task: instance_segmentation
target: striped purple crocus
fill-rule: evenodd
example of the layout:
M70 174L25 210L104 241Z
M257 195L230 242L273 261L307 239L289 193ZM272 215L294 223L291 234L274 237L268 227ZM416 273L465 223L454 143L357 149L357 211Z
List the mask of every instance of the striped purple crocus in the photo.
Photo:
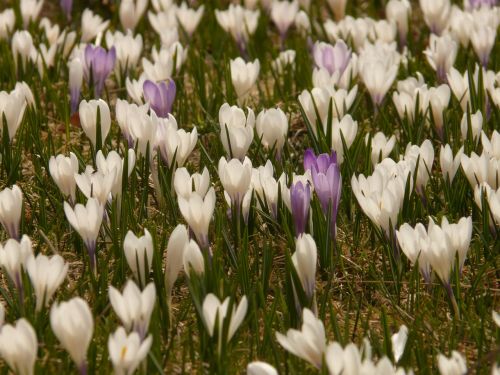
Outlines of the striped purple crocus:
M85 76L88 83L92 77L92 82L94 86L94 94L96 98L100 97L104 87L105 81L114 68L116 57L116 49L113 47L108 51L102 47L88 44L85 49L84 55L85 61Z
M304 183L300 181L296 183L291 185L290 190L290 194L291 210L294 222L295 234L297 239L301 234L305 233L306 226L308 221L310 205L311 193L311 189L308 183Z
M143 87L143 94L146 101L154 111L158 117L164 118L168 117L168 114L171 113L172 107L176 94L176 86L174 81L171 78L168 83L164 81L156 83L150 80L145 80Z
M339 203L341 193L342 181L341 175L336 153L332 150L331 154L324 153L316 156L312 150L308 148L304 155L304 170L310 170L313 182L315 192L320 202L323 213L327 216L331 204L331 230L332 236L335 236L336 222Z

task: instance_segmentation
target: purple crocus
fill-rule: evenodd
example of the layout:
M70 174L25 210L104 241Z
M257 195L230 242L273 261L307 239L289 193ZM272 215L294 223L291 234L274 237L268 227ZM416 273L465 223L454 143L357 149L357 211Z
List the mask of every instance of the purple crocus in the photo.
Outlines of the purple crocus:
M157 83L147 80L144 82L143 89L144 98L147 101L158 117L164 118L168 117L168 114L171 113L172 107L176 94L176 86L174 81L170 79L168 83L164 81Z
M304 155L304 169L311 171L314 188L320 202L324 214L327 215L331 201L332 210L331 215L331 225L332 235L335 236L336 221L341 191L342 181L336 153L332 150L330 155L325 153L316 156L312 150L308 148Z
M320 42L315 43L313 49L313 55L315 64L318 68L322 68L327 70L330 76L337 73L340 78L350 62L351 56L351 52L343 40L338 40L334 46L328 43Z
M60 5L68 21L71 20L71 15L73 4L73 0L60 0Z
M310 187L308 183L303 184L300 180L298 183L292 184L290 188L290 192L291 210L294 222L295 232L295 236L298 238L301 234L305 233L305 230L308 219L310 206L311 192Z
M479 8L483 6L492 7L496 6L497 2L497 0L469 0L469 2L470 8L477 9L475 8Z
M92 77L94 88L94 94L96 98L99 98L104 87L105 81L113 69L116 61L116 51L114 46L108 52L102 47L88 44L85 49L84 55L85 59L85 76L88 83Z

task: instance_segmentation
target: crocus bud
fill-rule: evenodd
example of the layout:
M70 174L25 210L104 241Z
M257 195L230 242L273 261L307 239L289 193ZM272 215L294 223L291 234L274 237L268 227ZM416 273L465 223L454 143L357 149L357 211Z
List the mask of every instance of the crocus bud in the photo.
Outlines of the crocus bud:
M199 6L196 10L188 7L185 1L183 1L180 6L176 7L176 15L179 22L182 27L186 33L190 36L194 33L200 22L204 12L204 5Z
M56 254L50 258L42 254L38 254L36 258L32 255L27 259L26 266L27 272L36 295L36 312L40 311L44 306L47 307L50 300L64 280L66 276L69 266L62 257Z
M20 9L24 28L27 29L30 22L35 22L38 18L45 0L20 0Z
M0 12L0 40L4 40L8 39L9 35L13 31L15 23L15 14L13 9L11 8L7 8L9 9L6 9L2 12Z
M214 188L211 187L203 199L199 194L194 193L187 199L178 196L178 204L182 215L195 235L197 241L201 248L208 248L209 244L208 233L209 225L213 215L215 207L215 200L216 200Z
M105 85L105 81L114 68L116 59L116 49L112 46L108 52L103 48L99 46L95 46L88 44L85 49L84 54L85 62L84 71L87 82L90 82L90 78L92 78L92 83L94 87L94 97L99 98Z
M309 17L307 13L303 10L299 10L299 11L296 16L294 22L297 29L302 37L306 36L310 33L311 29L311 25Z
M259 74L260 68L260 64L258 58L252 62L245 63L245 61L240 57L235 59L230 61L230 68L232 83L237 95L239 104L243 102L255 83Z
M311 196L311 189L308 183L303 184L300 180L298 183L292 184L290 188L290 192L291 210L294 222L295 234L296 238L305 232L305 229L308 221L309 215L310 204Z
M439 35L445 30L448 25L450 17L451 11L451 5L450 0L420 0L419 2L424 17L424 21L430 29L432 33Z
M0 265L14 283L17 289L22 290L22 269L26 269L26 262L33 253L32 244L30 238L24 234L20 242L14 239L10 239L2 246L0 243Z
M94 171L93 167L88 165L83 173L74 175L76 183L82 193L88 198L96 198L103 207L105 206L110 196L117 172L116 168L105 174L100 171Z
M30 375L34 374L34 367L37 355L38 347L38 343L35 331L29 322L25 319L21 318L13 325L8 324L2 327L0 334L0 355L6 362L13 372L20 375Z
M176 95L176 86L174 81L170 79L167 84L166 82L161 82L157 84L149 80L145 81L143 86L144 98L149 105L152 110L154 110L157 116L163 118L167 117L172 110L172 106Z
M451 91L448 85L444 84L437 87L431 87L427 92L427 99L429 103L431 115L433 120L436 131L441 140L444 136L443 125L444 127L444 118L443 111L448 107L451 95ZM425 98L421 98L422 102L426 102Z
M205 271L204 257L198 245L194 240L190 240L188 244L185 246L183 256L183 266L186 273L189 277L192 270L196 275L202 275Z
M228 9L223 11L216 9L215 14L218 23L226 32L230 33L233 38L238 44L240 50L244 51L250 35L254 34L257 27L260 14L260 10L253 10L247 9L238 4L230 4Z
M100 228L104 212L104 209L97 199L93 198L89 198L86 205L78 204L77 203L73 209L67 202L64 202L64 209L67 219L73 228L78 232L85 244L89 255L90 267L94 273L96 270L96 243Z
M220 136L224 149L229 157L243 160L253 140L254 135L255 117L254 112L248 107L248 114L246 117L243 110L236 106L230 106L225 102L221 107L219 111Z
M337 83L347 67L351 59L351 52L343 40L339 39L333 47L330 43L320 42L315 42L313 50L313 55L315 64L318 69L324 69L330 77L334 77L333 82Z
M98 15L93 13L90 9L86 8L82 13L81 20L81 28L82 32L81 39L81 43L87 43L95 39L97 35L101 34L108 26L110 21L109 20L103 21L102 17Z
M228 162L224 156L220 158L218 166L218 174L225 191L228 193L231 198L232 203L236 205L238 210L243 198L250 186L252 174L252 163L246 156L243 162L242 162L237 159L232 159Z
M70 101L71 113L75 113L77 111L79 102L81 89L83 80L83 76L84 72L83 65L79 58L74 58L68 63L69 71L69 79Z
M61 192L65 197L69 197L71 203L75 202L76 187L75 174L77 174L79 165L77 157L74 153L70 152L70 156L68 158L62 154L55 156L51 156L49 163L49 171L52 178Z
M397 76L398 69L398 65L394 64L388 60L376 59L364 59L360 61L360 75L371 97L372 101L376 106L380 106L386 94Z
M432 33L429 40L429 44L424 53L430 66L436 71L439 82L444 82L446 79L446 75L453 66L455 62L458 51L458 43L448 34L441 36L437 36Z
M389 139L381 132L377 132L371 139L371 160L374 167L377 164L382 160L389 156L393 149L396 142L396 138L393 134ZM368 142L368 133L364 141Z
M189 239L187 228L184 225L178 224L171 234L167 245L166 254L165 282L166 288L166 294L170 300L173 287L176 279L183 266L183 254L186 246L188 245Z
M10 237L14 239L20 239L20 234L19 232L21 219L23 200L23 195L21 189L17 185L13 185L13 187L3 189L0 193L0 222Z
M304 291L309 300L311 300L314 294L315 286L316 266L317 260L317 249L316 244L312 236L306 233L299 235L296 239L296 250L292 257L292 261L298 275Z
M213 337L216 323L217 321L218 330L217 334L218 340L218 349L220 353L223 337L223 328L225 320L229 318L229 328L227 334L226 342L229 342L243 321L247 312L248 304L247 297L244 295L239 304L234 304L232 311L228 311L230 301L228 296L221 304L221 302L216 295L210 293L204 298L202 309L204 322L210 336Z
M496 35L496 30L488 25L484 24L480 24L475 26L471 35L470 34L470 39L474 50L479 60L483 67L485 67L488 65L489 57L495 43Z
M160 130L161 123L153 110L148 116L147 111L146 112L142 106L141 109L135 108L131 108L128 114L128 129L130 137L130 145L134 145L137 150L137 157L139 158L142 156L146 157L146 153L149 145L149 158L153 158L153 149L160 141L164 134ZM122 127L122 131L126 131Z
M111 125L111 118L108 104L102 99L97 100L91 100L87 102L86 100L81 101L79 107L79 115L82 128L94 147L97 147L96 143L97 141L97 113L99 108L101 134L101 141L103 145L109 132Z
M152 336L150 335L142 341L140 337L136 332L133 332L128 335L123 327L119 327L114 333L109 336L108 343L108 348L109 354L114 370L115 374L133 374L140 364L147 356L152 344Z
M109 297L112 307L127 331L133 331L137 332L142 340L146 337L152 312L154 307L156 296L156 291L154 283L149 283L141 293L140 289L132 280L128 280L122 294L112 286L109 287Z
M327 0L327 2L330 8L334 14L336 20L339 21L344 18L345 14L345 10L347 2L347 0Z
M284 112L279 108L263 109L257 117L256 126L257 135L261 140L262 145L267 149L274 149L279 158L282 150L287 138L288 128L288 120Z
M164 128L161 123L155 136L157 136L156 143L160 151L163 161L169 166L174 166L174 162L176 162L176 167L183 167L189 156L194 149L196 145L198 138L197 128L195 126L191 132L187 132L183 129L176 129L170 126Z
M99 150L96 155L96 163L98 171L105 176L111 175L114 176L111 186L111 194L115 197L121 196L122 192L123 171L124 161L114 149L108 153L107 157L104 156L101 150ZM135 153L133 149L129 147L128 152L128 156L127 163L128 169L126 172L128 176L130 176L135 166Z
M116 57L117 63L115 67L115 77L122 79L121 75L126 74L130 69L134 69L138 64L143 48L143 39L141 34L139 34L134 37L131 30L129 30L124 34L118 31L113 33L108 30L105 36L107 47L114 47L116 51Z
M73 4L73 0L60 0L60 4L61 8L67 19L69 22L71 19L71 15Z
M247 365L247 375L278 375L278 373L276 369L268 363L259 361L255 361L250 363Z
M452 150L449 144L444 145L446 146L441 146L440 153L440 165L444 180L449 182L451 184L458 169L460 165L462 155L464 150L463 145L458 151L454 158L453 155Z
M8 132L8 136L11 142L13 140L22 122L27 104L26 96L24 94L21 89L15 89L9 93L5 91L0 91L0 135L2 134L4 126L3 125L3 117L5 116Z
M409 0L389 0L386 5L385 11L387 20L396 24L399 36L400 46L402 47L406 46L406 41L408 30L409 17L411 12L411 6Z
M408 144L405 153L404 159L412 162L416 166L418 160L418 167L416 181L417 186L417 191L422 194L429 179L432 168L434 161L434 149L431 141L427 139L422 142L421 146L414 145Z
M284 349L293 354L307 361L318 369L321 369L323 361L323 356L326 350L326 341L324 325L322 321L315 317L311 310L304 308L302 316L303 320L301 330L293 329L288 329L286 336L278 332L276 334L277 340Z
M457 351L453 351L450 358L445 357L442 353L438 355L438 368L441 375L459 375L466 374L467 372L466 359Z
M134 276L140 285L145 285L151 269L153 258L153 240L151 235L147 229L144 229L144 236L138 237L131 231L129 230L126 235L123 244L124 251L127 262Z
M133 31L137 25L144 13L148 5L148 0L124 0L120 2L119 12L119 16L122 27L126 30L129 29Z
M13 36L11 44L12 54L14 58L14 62L17 70L19 67L18 58L21 57L21 63L24 70L26 66L26 63L30 57L32 52L34 49L33 40L31 35L28 31L24 30L22 31L16 31Z
M403 355L406 344L408 337L408 328L404 325L402 325L397 333L396 333L391 336L391 340L394 359L396 363L397 363L402 356Z
M479 138L482 130L483 120L482 112L478 110L476 113L470 115L470 124L469 122L467 113L464 113L462 117L460 126L462 138L464 140L468 139L469 127L471 132L472 137L472 141L476 144L479 142Z
M347 114L340 119L338 118L333 118L332 125L332 149L336 152L337 158L339 165L343 163L344 157L344 142L348 150L353 143L357 134L358 126L357 121L354 121L351 115Z
M299 9L299 6L297 0L293 0L292 2L286 1L274 0L271 4L271 11L270 15L272 20L276 26L280 34L281 38L283 41L289 28L294 22L297 13Z
M187 200L193 193L196 193L203 197L205 196L210 186L210 176L207 168L205 166L201 174L197 173L190 175L186 168L182 167L177 169L174 176L174 188L176 192L177 196L181 196Z
M490 140L484 131L481 132L481 143L483 147L483 153L489 154L490 158L500 159L500 133L495 129L492 134Z

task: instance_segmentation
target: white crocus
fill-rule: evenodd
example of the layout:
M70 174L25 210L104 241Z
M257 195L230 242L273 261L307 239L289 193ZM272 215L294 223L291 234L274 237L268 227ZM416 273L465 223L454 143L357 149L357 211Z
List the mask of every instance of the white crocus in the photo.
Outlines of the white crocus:
M257 117L256 124L256 129L257 135L260 139L263 146L267 149L274 149L278 158L280 157L284 145L287 139L288 127L288 120L284 112L279 108L263 109Z
M332 122L332 148L336 153L337 157L337 161L340 165L344 159L344 154L350 147L354 141L357 134L358 127L358 123L352 119L351 115L347 114L340 119L334 118ZM344 139L347 150L344 150L344 143L342 139Z
M473 227L472 224L472 217L463 217L456 223L449 223L446 217L443 216L441 226L443 230L449 239L450 251L454 252L458 257L459 268L459 272L461 272L463 268L469 248L471 240Z
M303 290L309 299L313 298L315 287L315 282L317 259L317 249L316 244L312 236L304 233L299 236L296 240L296 250L292 257L292 262L296 270L302 285Z
M466 362L465 358L457 351L453 351L451 357L447 357L442 354L438 354L438 368L441 375L463 375L467 373L467 369Z
M110 151L106 157L103 154L101 150L98 150L96 157L96 165L99 172L106 176L110 175L114 176L111 186L111 193L113 197L117 197L121 196L122 192L123 170L125 160L119 156L119 154L115 150ZM135 153L133 149L128 149L127 162L128 169L126 173L130 177L135 165Z
M48 306L50 300L64 280L66 276L69 266L60 255L56 255L49 257L39 253L36 258L32 255L27 259L26 264L27 272L36 295L36 311L40 311L44 306Z
M421 99L421 104L429 106L429 117L433 116L432 118L434 125L439 137L443 140L444 114L444 110L448 107L451 96L451 91L448 85L444 84L437 87L432 87L427 90ZM425 111L425 108L422 109Z
M396 138L394 134L388 138L381 132L377 132L371 139L371 160L374 167L377 164L382 160L388 157L392 151L394 147L396 142ZM369 136L368 133L365 139L365 142L368 143Z
M3 129L3 118L5 115L6 124L8 132L8 136L11 142L14 138L22 122L27 105L26 97L22 90L18 89L14 89L12 92L0 91L0 123L1 127L0 131L0 135L2 135Z
M17 185L13 185L12 188L5 188L0 193L0 222L10 237L18 240L20 236L20 226L23 203L23 195L21 189Z
M104 100L100 99L96 100L92 100L88 101L84 100L80 102L79 109L79 115L82 128L94 147L96 147L97 135L98 107L100 118L99 118L101 133L101 146L103 145L110 130L111 124L111 119L109 106Z
M183 129L175 129L172 127L168 127L163 131L157 133L157 143L163 159L170 166L172 166L174 161L176 162L177 167L183 167L189 156L194 149L196 145L198 138L197 128L195 126L191 132L187 132ZM175 160L173 160L175 154Z
M491 188L496 189L500 187L500 182L498 178L500 175L500 164L497 159L490 157L488 153L484 152L479 156L473 151L470 156L470 157L464 154L461 157L461 163L462 169L469 182L471 187L473 188L486 182Z
M93 335L94 325L92 314L90 309L86 301L79 297L75 297L68 301L60 303L54 303L51 309L50 316L50 322L52 330L62 345L68 352L80 371L86 371L86 363L87 351Z
M151 347L153 339L151 335L150 335L142 341L140 337L136 332L133 332L128 335L123 327L119 327L113 334L110 334L108 341L108 349L110 358L113 365L114 373L117 375L128 375L133 374L140 364L146 357Z
M191 269L196 275L202 275L205 271L205 264L203 255L198 245L194 240L190 240L188 244L185 246L183 256L183 264L184 270L189 277Z
M6 40L14 29L15 21L15 14L13 9L12 8L8 8L0 12L0 40Z
M254 10L248 9L238 4L230 4L228 10L215 10L215 16L218 23L226 32L230 33L233 38L240 46L244 48L249 38L249 36L254 34L257 27L260 14L260 10Z
M464 140L468 139L469 129L472 136L472 141L476 144L478 143L481 134L483 123L483 116L481 111L477 111L476 113L470 115L470 123L467 113L464 113L461 120L460 126L462 138Z
M174 188L177 195L187 199L194 193L196 193L203 197L206 195L210 186L210 176L207 168L205 166L201 174L197 173L190 175L186 168L182 167L177 169L174 176Z
M68 158L62 154L55 156L51 156L49 163L49 171L51 176L63 195L69 198L71 203L75 202L76 195L76 187L75 174L77 174L79 165L77 157L74 153L70 152L70 156Z
M245 156L253 140L254 135L255 117L254 112L249 108L246 117L243 110L236 106L231 106L225 102L220 108L219 113L220 135L221 141L228 156L242 160Z
M134 30L142 17L148 5L148 0L123 0L120 2L119 13L120 23L125 30Z
M193 9L188 7L185 1L183 1L180 6L176 7L176 15L179 22L182 27L186 33L190 36L194 33L200 22L204 12L204 5L199 6L198 9Z
M451 5L450 0L420 0L419 2L424 17L424 21L430 29L432 33L439 35L445 30L448 25L450 17L451 9Z
M402 325L397 333L393 334L391 337L392 349L394 357L395 362L397 363L403 355L408 337L408 328L404 325Z
M258 58L252 62L247 63L240 57L230 61L230 70L232 83L237 95L239 103L245 102L244 101L249 92L255 84L260 70L260 64Z
M14 60L14 64L17 71L21 65L24 70L31 56L36 51L33 43L33 39L29 31L24 30L20 31L15 31L12 37L11 46L12 53ZM17 61L20 57L21 62Z
M394 23L397 27L398 33L399 35L400 45L406 45L406 38L408 31L409 18L411 11L411 6L409 0L389 0L386 4L385 13L388 21Z
M22 288L22 277L21 273L23 269L26 269L26 262L33 253L32 244L30 238L24 234L20 241L13 239L7 240L3 247L0 243L0 265L2 268L8 275L18 289Z
M426 185L430 177L434 161L434 149L431 141L427 139L422 142L421 146L413 145L410 142L407 146L405 153L404 159L411 162L416 166L418 162L418 167L416 179L416 183L417 191L421 194L423 194Z
M470 36L470 40L474 50L482 66L487 67L490 55L490 54L495 44L497 29L485 24L477 24L474 28Z
M430 66L437 72L438 79L444 82L446 75L454 65L458 51L458 44L448 33L442 36L438 36L434 34L431 34L428 47L424 51L424 53Z
M248 190L250 186L252 174L252 163L246 156L242 163L239 159L232 159L228 162L225 157L221 157L218 164L218 171L219 177L224 189L229 195L233 204L234 203L239 208L245 194Z
M204 299L202 307L203 317L208 333L212 338L217 333L218 341L218 350L220 353L223 337L222 338L224 322L227 318L229 321L227 335L226 342L230 341L239 327L242 323L245 317L248 306L247 296L243 296L239 304L234 304L232 311L228 311L230 301L230 297L227 297L222 303L215 294L210 293ZM218 328L218 332L214 332L217 323Z
M428 246L427 233L425 228L420 222L413 228L408 224L404 222L396 232L396 237L401 249L413 265L418 262L420 271L426 282L430 282L430 264L427 256Z
M152 312L155 304L156 296L156 291L154 283L149 283L141 293L140 289L132 280L128 280L124 288L123 293L121 293L111 285L109 288L109 297L111 305L125 328L129 331L136 331L142 339L146 337Z
M444 145L446 146L441 146L440 153L440 165L444 180L448 180L452 184L454 177L460 166L461 159L464 150L463 146L459 149L454 158L453 153L451 148L449 144Z
M177 277L183 266L183 256L185 249L189 242L189 238L187 228L182 224L178 224L172 232L167 245L166 254L165 281L167 298L171 299L172 290Z
M132 31L129 30L124 34L118 31L114 33L107 31L105 36L107 48L115 47L117 64L114 70L118 73L125 74L130 69L134 69L138 64L143 48L143 39L141 34L137 34L134 38ZM120 77L120 74L116 74L115 77Z
M99 15L95 14L91 10L87 8L82 12L81 21L81 31L82 29L81 42L84 43L88 43L92 41L108 27L110 21L108 20L104 21Z
M38 343L35 330L26 319L21 318L13 325L8 324L2 327L0 334L0 355L5 361L14 373L21 375L34 375L34 367L37 355L38 347Z
M181 213L196 237L197 241L201 248L208 248L209 244L208 233L209 225L213 215L215 207L215 190L211 186L204 198L195 192L187 199L182 197L178 197L178 202Z
M123 242L123 248L127 262L135 278L139 281L140 285L145 286L151 269L153 258L153 240L151 235L147 229L144 229L144 235L140 237L136 236L132 231L128 231Z
M313 313L305 307L302 314L303 320L301 330L293 329L289 329L286 334L276 333L276 337L281 346L291 353L307 361L319 369L321 369L323 360L323 355L326 349L326 341L324 325L322 321L315 317Z
M282 38L284 38L289 28L294 22L297 13L299 9L299 5L297 1L298 0L294 0L290 2L287 0L279 1L281 0L273 0L271 4L271 10L270 15L272 20L279 32Z
M265 362L259 361L255 361L250 363L247 365L247 375L278 375L278 373L276 369L271 365Z

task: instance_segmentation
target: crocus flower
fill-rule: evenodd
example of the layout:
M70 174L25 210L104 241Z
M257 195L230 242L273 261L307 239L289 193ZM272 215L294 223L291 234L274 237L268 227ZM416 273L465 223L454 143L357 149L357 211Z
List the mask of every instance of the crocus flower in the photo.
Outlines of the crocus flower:
M442 354L438 354L438 365L439 371L441 375L459 375L467 373L467 367L465 358L457 351L453 351L451 356L448 358Z
M256 131L258 136L261 140L261 142L265 149L274 149L278 158L280 158L281 152L287 139L288 127L288 120L284 112L279 108L273 108L269 109L264 109L258 114L256 122Z
M111 119L109 106L104 100L100 99L97 100L81 101L79 107L79 113L80 123L82 128L94 147L97 147L97 122L98 120L97 115L99 110L99 117L101 132L101 147L105 141L111 126Z
M397 363L404 353L405 348L408 337L408 328L404 325L402 325L397 333L393 334L391 337L392 348L395 361Z
M311 194L311 189L308 183L302 183L300 180L296 183L291 185L290 192L291 210L294 222L295 230L295 236L297 237L304 233L307 223L309 215L310 204Z
M309 234L304 233L297 237L296 242L296 250L292 257L292 261L297 273L304 291L309 300L311 300L314 294L317 259L317 247L313 237Z
M317 68L327 70L330 76L337 74L337 81L342 75L347 67L351 59L351 52L343 40L338 40L334 47L330 44L322 42L317 42L314 44L313 53L314 61Z
M7 40L12 31L13 31L15 23L15 14L13 8L8 8L10 9L6 9L2 12L0 12L0 40Z
M174 81L170 79L168 83L163 81L158 83L148 80L144 81L143 90L145 100L149 103L151 109L153 109L157 116L161 118L166 118L172 110L172 106L176 95L176 86Z
M255 114L249 107L247 116L241 108L224 103L220 108L219 112L220 136L223 146L228 156L243 160L253 140L254 134Z
M237 95L239 104L243 102L256 82L260 69L260 63L258 59L256 59L252 62L245 62L240 56L235 59L230 61L230 67L231 77L232 83Z
M289 28L294 22L297 13L299 9L299 3L295 0L291 2L287 0L284 1L274 0L271 5L271 18L274 23L279 31L281 40L283 41Z
M16 184L11 188L6 188L0 192L0 222L11 238L16 239L20 238L19 230L21 219L23 195L21 190Z
M265 362L257 361L256 361L249 363L247 366L247 375L278 375L278 373L276 369L271 365Z
M68 21L71 20L71 13L73 5L73 0L60 0L60 5Z
M76 297L66 302L59 303L54 303L51 309L50 316L50 320L51 328L63 347L67 350L70 356L77 366L82 375L87 374L87 366L86 362L87 350L93 335L94 325L92 314L90 309L86 301L79 297Z
M88 44L85 49L84 55L85 61L85 76L88 83L92 77L94 88L94 97L99 98L104 87L105 81L114 68L116 57L116 51L113 46L108 52L102 47Z
M3 327L0 333L0 354L12 371L19 375L30 375L34 374L34 367L37 355L38 343L35 331L29 322L25 319L21 318L13 325L8 324Z
M74 58L68 63L69 71L69 79L70 101L71 113L75 113L78 109L78 107L83 79L84 69L82 62L79 58Z
M236 205L238 211L244 196L250 186L252 174L252 163L246 156L243 162L237 159L232 159L227 161L225 157L220 158L218 166L218 172L220 179L225 191L228 193L231 199L231 203Z
M196 193L203 197L206 195L210 186L210 176L207 168L205 166L201 174L197 173L190 175L187 169L182 167L175 170L174 181L174 188L177 196L181 196L187 199L194 193Z
M149 275L153 259L153 240L151 235L146 228L144 231L144 236L139 237L129 230L126 235L123 244L124 251L127 262L135 277L142 286L146 285L146 280Z
M170 301L173 286L177 277L183 266L183 255L185 247L189 244L189 237L187 229L185 225L179 223L171 233L167 246L166 253L165 282L168 298Z
M13 239L7 240L3 247L0 243L0 265L14 283L21 296L23 286L22 275L21 273L23 268L26 269L26 264L28 259L33 253L32 244L30 238L24 234L20 241Z
M331 202L331 225L332 235L335 236L336 220L341 191L342 181L335 151L332 151L331 155L326 154L322 154L317 157L311 149L307 149L304 158L304 169L306 170L310 169L315 190L315 191L320 201L323 212L326 216L328 214L329 206Z
M130 333L128 335L123 327L119 327L114 333L109 336L108 343L108 349L111 361L112 361L115 374L120 375L133 374L142 361L145 359L151 347L152 341L152 336L150 335L145 339L141 341L140 336L135 332Z

